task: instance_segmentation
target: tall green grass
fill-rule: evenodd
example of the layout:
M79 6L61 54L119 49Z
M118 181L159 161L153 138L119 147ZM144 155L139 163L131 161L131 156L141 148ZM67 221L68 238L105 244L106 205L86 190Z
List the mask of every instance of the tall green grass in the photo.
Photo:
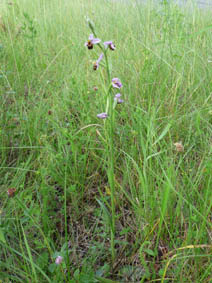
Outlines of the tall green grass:
M163 3L155 5L150 1L144 5L137 1L60 0L42 1L17 0L10 3L3 1L0 5L0 116L0 152L1 156L0 179L0 278L2 282L197 282L209 282L211 270L211 253L212 123L212 24L210 11L187 7L181 8L173 3ZM113 124L113 155L108 160L108 133L105 129L104 122L96 117L97 113L105 111L105 88L108 73L101 67L94 73L91 65L99 56L97 47L91 52L83 46L91 32L86 23L86 16L94 22L97 35L102 41L113 40L116 45L116 51L109 53L109 63L112 77L119 77L124 85L122 93L125 103L116 107ZM178 152L175 147L175 142L182 142L185 151ZM17 188L14 197L7 197L8 188ZM58 255L64 256L61 265L56 265L55 260ZM113 161L113 170L109 171L112 181L108 179L108 169Z

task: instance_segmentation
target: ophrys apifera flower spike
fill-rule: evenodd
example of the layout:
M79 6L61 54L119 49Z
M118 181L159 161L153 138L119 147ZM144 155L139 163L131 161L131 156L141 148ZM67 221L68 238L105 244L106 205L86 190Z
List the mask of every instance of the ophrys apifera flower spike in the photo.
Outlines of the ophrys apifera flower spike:
M88 49L93 49L94 45L101 49L101 53L99 57L93 65L93 69L96 70L99 68L101 62L101 66L105 68L106 72L100 72L102 77L103 88L103 96L98 99L101 99L101 105L104 100L105 106L104 104L105 109L104 112L97 114L97 118L105 120L104 122L105 144L105 150L107 155L105 168L107 168L108 182L111 192L110 196L111 200L111 249L112 265L115 261L115 221L116 217L115 204L115 166L116 158L114 158L116 152L114 149L115 142L114 137L116 124L115 126L115 118L116 110L115 112L116 105L124 102L121 98L121 93L114 93L116 89L121 89L123 85L120 79L116 77L112 79L112 69L110 66L108 58L109 50L114 51L116 48L113 41L101 41L98 37L95 31L95 27L91 20L87 19L88 25L91 31L91 33L85 45ZM102 64L101 60L105 59L104 60L104 64Z

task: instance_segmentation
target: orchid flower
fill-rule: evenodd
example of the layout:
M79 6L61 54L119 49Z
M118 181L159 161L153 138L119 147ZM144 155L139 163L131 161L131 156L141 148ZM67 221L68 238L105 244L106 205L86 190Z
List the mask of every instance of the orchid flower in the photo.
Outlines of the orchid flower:
M89 49L93 49L93 45L100 43L102 41L98 38L94 38L93 34L90 34L88 41L85 43L85 46Z

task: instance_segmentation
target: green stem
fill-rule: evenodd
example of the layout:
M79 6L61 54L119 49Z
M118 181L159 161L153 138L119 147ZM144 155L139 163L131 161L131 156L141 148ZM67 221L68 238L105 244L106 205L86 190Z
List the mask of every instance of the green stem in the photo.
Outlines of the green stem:
M108 59L107 55L107 51L103 51L104 53L106 65L106 69L108 78L108 80L111 84L111 77L110 72Z
M115 256L114 242L115 232L115 201L114 197L115 191L115 185L114 166L114 145L113 141L114 131L114 112L112 108L113 106L112 100L110 97L110 108L111 112L110 125L109 152L110 156L109 164L110 168L109 173L109 182L111 190L111 212L112 216L111 231L111 246L112 258L112 262L114 262Z
M115 200L114 196L115 192L115 184L114 163L114 141L113 143L114 135L114 120L113 101L113 97L109 94L111 94L111 88L110 86L107 96L107 102L109 99L109 112L110 116L109 123L110 121L109 130L109 134L108 138L109 144L108 150L109 160L108 178L111 191L111 219L112 217L111 224L111 251L112 263L114 263L115 257L115 250L114 246L115 246L114 242L115 236ZM111 77L108 60L106 51L104 51L105 60L106 64L106 69L109 82L111 82Z

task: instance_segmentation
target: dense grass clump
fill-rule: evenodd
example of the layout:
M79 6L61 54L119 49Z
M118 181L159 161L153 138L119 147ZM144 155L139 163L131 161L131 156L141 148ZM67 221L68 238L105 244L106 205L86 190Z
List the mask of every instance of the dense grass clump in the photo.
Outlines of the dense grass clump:
M189 6L182 7L163 1L156 6L150 1L143 5L139 1L85 0L38 0L34 1L16 0L9 2L5 0L0 5L0 116L0 153L1 157L0 178L0 278L2 282L165 282L209 282L212 266L211 261L212 151L212 22L210 12ZM98 45L91 51L84 46L91 32L86 21L87 16L92 20L97 35L102 41L113 40L117 49L110 53L104 69L104 63L94 72L93 63L99 56ZM106 97L110 76L119 78L123 84L122 94L124 102L116 107L106 120L97 119L97 114L105 111L105 105L111 102L111 94Z

